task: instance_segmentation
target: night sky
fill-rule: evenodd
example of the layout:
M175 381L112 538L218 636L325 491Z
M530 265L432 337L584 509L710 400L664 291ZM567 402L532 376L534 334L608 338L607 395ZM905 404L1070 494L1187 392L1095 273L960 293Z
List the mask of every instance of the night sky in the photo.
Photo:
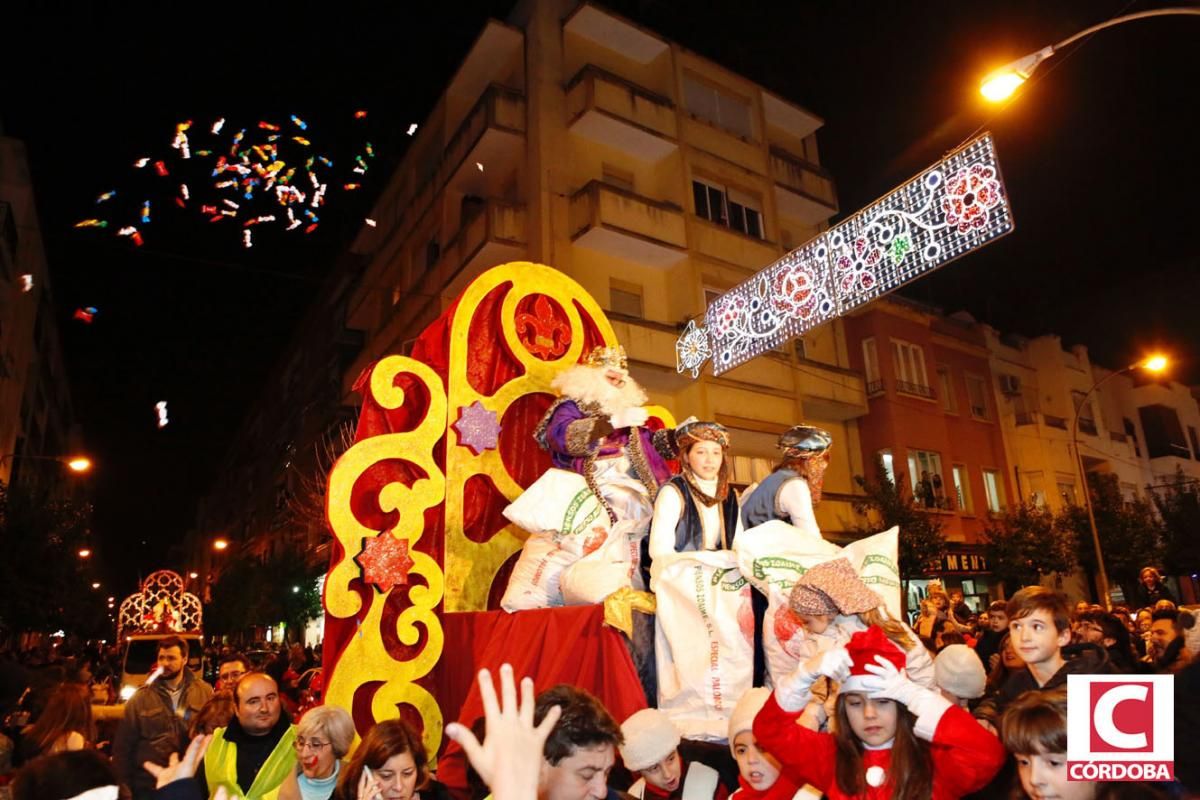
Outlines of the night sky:
M162 566L167 550L188 528L234 434L323 275L354 234L406 143L405 128L423 120L488 16L506 18L511 1L427 4L53 4L50 8L6 7L0 128L27 142L78 421L96 467L90 478L98 551L117 594L132 591L136 575ZM795 2L782 9L749 2L609 2L617 12L792 99L827 120L818 136L822 163L834 174L844 216L899 184L985 125L994 132L1016 223L1014 234L913 284L905 294L951 311L963 309L1007 332L1061 334L1065 344L1085 343L1099 363L1122 366L1156 345L1176 355L1179 380L1198 381L1200 255L1194 242L1200 169L1195 158L1195 87L1200 84L1200 17L1147 20L1102 32L1044 63L1018 100L999 112L977 99L978 78L992 68L1114 15L1155 6L1125 2ZM349 153L369 139L378 154L360 192L331 198L318 231L307 237L264 229L248 251L233 228L174 213L161 189L142 249L105 232L73 230L75 221L96 215L95 196L115 187L124 199L148 191L131 164L140 155L169 154L176 123L191 118L200 133L219 116L243 128L298 114L328 151ZM90 327L70 319L79 305L101 310ZM171 424L157 430L153 403L168 400ZM351 119L356 109L369 110L366 122Z

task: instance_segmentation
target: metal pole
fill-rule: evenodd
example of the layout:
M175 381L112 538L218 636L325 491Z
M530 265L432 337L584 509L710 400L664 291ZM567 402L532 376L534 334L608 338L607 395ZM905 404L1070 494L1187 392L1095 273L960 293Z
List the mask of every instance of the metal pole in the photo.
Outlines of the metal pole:
M1086 468L1084 464L1078 440L1078 424L1081 410L1095 391L1103 384L1117 375L1131 371L1140 365L1135 363L1121 370L1111 372L1093 384L1076 407L1072 422L1072 445L1075 451L1075 457L1080 475L1087 514L1097 562L1097 587L1106 610L1111 611L1112 605L1109 584L1088 485Z

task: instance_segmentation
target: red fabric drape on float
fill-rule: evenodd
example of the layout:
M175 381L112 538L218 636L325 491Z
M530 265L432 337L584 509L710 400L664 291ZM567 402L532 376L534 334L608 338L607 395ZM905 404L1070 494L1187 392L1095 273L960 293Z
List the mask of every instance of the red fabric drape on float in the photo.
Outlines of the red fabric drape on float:
M414 344L410 357L431 367L445 381L467 379L480 394L491 395L511 379L524 373L521 365L510 353L500 332L503 301L512 284L502 284L476 305L468 328L469 358L466 364L449 364L450 336L458 301L425 329ZM548 456L533 439L533 431L554 397L549 392L521 397L503 413L498 447L505 467L520 486L527 487L552 465ZM411 376L400 374L395 383L406 391L406 401L399 409L382 409L369 394L370 364L359 377L354 388L363 398L354 442L378 435L412 430L419 424L429 403L426 394ZM362 475L353 488L351 502L356 518L371 530L385 531L396 525L396 514L382 514L377 503L380 489L397 480L409 485L422 476L420 469L401 456L378 463ZM464 498L464 534L473 541L486 542L508 523L500 513L510 501L497 491L489 480L482 478L468 482ZM322 663L327 676L332 672L371 603L385 600L375 588L355 579L351 586L364 600L357 619L326 616ZM543 295L528 295L516 305L516 317L525 320L517 326L519 341L546 346L544 325L562 332L568 319L558 303ZM460 707L439 693L439 671L457 661L457 653L471 641L447 630L444 651L436 671L417 682L435 695L448 721ZM444 566L444 503L425 512L425 532L415 547ZM489 608L497 608L516 558L515 554L495 578L489 596ZM426 636L408 649L385 627L384 640L390 654L407 658L425 646ZM355 696L355 719L361 733L365 733L363 715L377 686L367 684ZM389 619L408 605L407 586L397 586L389 593ZM604 340L584 313L585 354ZM435 460L444 470L446 446L458 446L457 433L451 429L438 445ZM547 356L560 357L569 342L556 335ZM331 565L342 557L340 542L332 539ZM414 709L400 708L400 715L411 722L418 719ZM459 419L459 409L450 407L448 425Z
M507 613L503 611L453 613L442 616L448 646L435 674L437 681L433 688L444 709L461 709L456 721L470 727L484 712L475 676L479 668L491 669L499 691L498 668L505 662L512 664L516 678L531 676L537 693L561 683L582 687L596 695L619 723L647 704L633 663L621 634L605 624L602 604ZM466 789L466 762L460 747L449 741L438 763L438 780L453 789Z

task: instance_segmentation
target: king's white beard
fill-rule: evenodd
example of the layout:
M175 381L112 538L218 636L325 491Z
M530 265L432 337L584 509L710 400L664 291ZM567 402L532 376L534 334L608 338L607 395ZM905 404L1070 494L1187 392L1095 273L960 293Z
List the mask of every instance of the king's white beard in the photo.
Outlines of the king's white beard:
M610 416L630 408L639 407L648 402L644 390L628 375L624 387L616 387L609 383L605 376L605 368L579 364L567 369L554 378L550 385L565 396L580 403L597 403L602 412Z

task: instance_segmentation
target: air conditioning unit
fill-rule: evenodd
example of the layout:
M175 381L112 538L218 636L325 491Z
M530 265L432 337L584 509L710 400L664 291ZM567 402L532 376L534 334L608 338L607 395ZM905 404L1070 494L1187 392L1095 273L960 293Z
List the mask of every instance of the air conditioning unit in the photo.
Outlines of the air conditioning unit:
M1020 377L1014 375L1000 374L999 379L1001 392L1006 395L1019 395L1021 391Z

